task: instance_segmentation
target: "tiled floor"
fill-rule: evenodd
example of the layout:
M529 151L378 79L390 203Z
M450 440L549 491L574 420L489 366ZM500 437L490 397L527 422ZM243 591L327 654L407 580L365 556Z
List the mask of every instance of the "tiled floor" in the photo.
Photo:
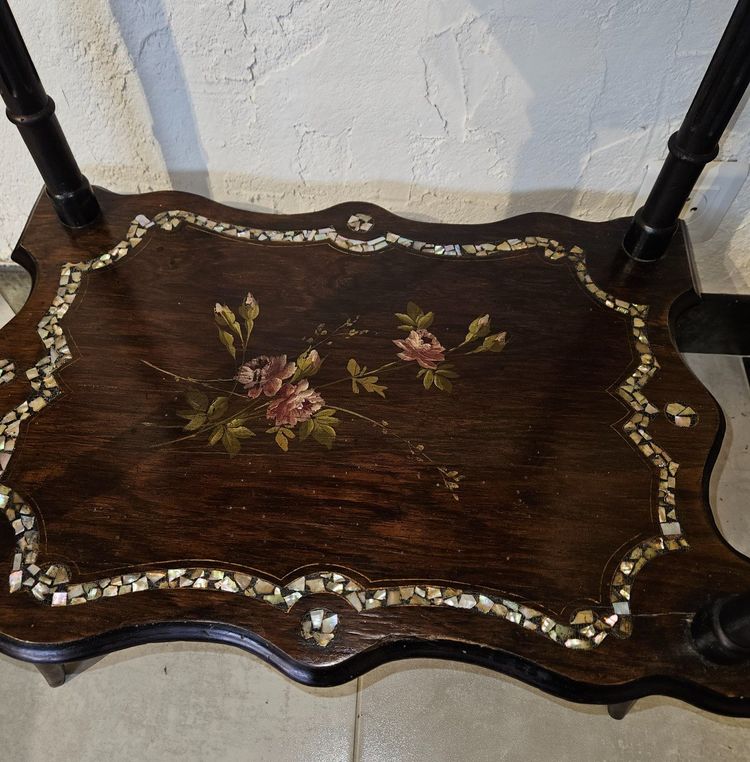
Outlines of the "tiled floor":
M750 760L750 721L719 718L661 697L641 701L622 723L609 719L604 708L578 707L550 698L519 683L479 668L420 660L382 667L356 682L332 690L299 687L249 655L227 647L186 644L169 644L141 647L105 658L58 689L50 689L33 667L0 656L0 762L160 760L266 760L270 762L346 760L408 761L551 760ZM720 355L692 355L687 358L697 375L706 383L728 414L728 435L712 489L719 525L732 544L750 554L750 391L740 358ZM0 270L0 292L16 310L24 301L24 278ZM0 323L5 310L0 296Z

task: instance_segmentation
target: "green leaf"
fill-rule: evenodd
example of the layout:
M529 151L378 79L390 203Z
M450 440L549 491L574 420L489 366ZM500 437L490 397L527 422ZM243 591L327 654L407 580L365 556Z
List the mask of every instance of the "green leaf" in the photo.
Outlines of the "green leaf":
M188 423L184 427L184 431L194 431L199 429L205 424L207 420L207 416L203 413L196 413Z
M351 358L348 362L346 367L349 374L354 377L358 375L362 370L360 366L354 358Z
M309 419L301 424L298 431L298 437L300 441L304 441L312 432L315 425L313 419Z
M486 337L482 345L485 351L489 351L495 353L501 352L505 347L507 343L507 332L502 332Z
M325 426L329 426L332 428L336 428L341 422L341 418L330 418L327 416L324 418L315 418L316 423L319 423Z
M407 305L407 315L412 321L416 321L423 313L420 307L413 302L410 301Z
M209 420L214 420L225 415L228 410L229 404L228 397L224 396L220 396L213 401L209 407L207 413Z
M184 419L191 420L194 416L197 410L193 409L182 409L175 412L180 417Z
M415 322L408 314L402 313L394 313L400 322L405 325L398 326L402 328L409 327L414 327Z
M312 432L313 438L328 449L331 449L335 439L336 433L333 427L323 424L319 424L317 421Z
M476 337L481 338L487 335L490 330L490 321L489 314L485 314L474 319L470 324L468 328L469 333Z
M219 328L219 339L222 344L228 351L234 360L236 357L236 351L234 345L234 339L232 334L221 328Z
M417 328L422 329L429 328L432 324L434 320L434 312L428 312L418 318L416 322Z
M444 391L450 393L453 387L452 382L447 378L443 376L436 375L434 379L434 384L439 390Z
M369 376L359 379L359 382L366 391L372 393L376 393L385 399L385 395L384 393L387 387L382 385L377 385L378 377L376 376Z
M359 394L359 389L357 380L354 378L351 379L352 389L353 393L358 394Z
M292 439L296 438L294 433L290 428L286 427L280 427L279 429L288 439Z
M222 436L222 443L226 451L229 453L230 457L234 457L240 452L241 446L240 440L233 435L230 429L227 429Z
M222 437L224 433L224 426L220 425L213 429L208 441L209 446L214 446Z
M315 414L314 417L315 421L332 426L341 422L336 416L335 418L336 410L329 408L325 408Z
M315 420L321 423L326 423L330 426L337 423L342 423L334 414L335 411L325 411L325 415L323 415L324 410L320 412L315 415Z
M336 425L340 424L340 419L334 417L329 417L327 416L314 419L319 423L334 427Z
M405 325L399 325L398 328L406 332L411 332L416 327L412 324L407 324Z
M441 376L445 378L451 379L455 379L459 378L459 374L454 371L440 368L435 373L436 376Z
M195 410L203 412L207 409L209 403L209 399L203 391L194 388L189 390L185 393L185 397L188 404Z
M242 426L231 426L227 427L229 432L239 439L244 439L254 437L255 433L251 430L246 427Z
M507 342L506 340L507 332L502 332L497 334L491 335L486 337L481 345L467 354L486 352L500 353L505 347Z
M289 447L288 440L281 431L278 431L275 436L275 441L282 451L287 452Z
M434 372L431 370L427 370L423 378L423 384L425 389L429 389L432 385L434 380Z
M217 304L214 313L216 324L221 328L226 327L236 334L239 339L243 340L242 332L234 312L226 305Z
M257 318L259 314L259 304L255 303L250 307L243 302L237 309L237 314L244 320L252 324Z
M296 360L296 369L291 379L291 384L303 378L309 378L317 374L322 366L323 361L319 356L316 350L309 348L299 355ZM312 352L315 352L314 358L310 356Z

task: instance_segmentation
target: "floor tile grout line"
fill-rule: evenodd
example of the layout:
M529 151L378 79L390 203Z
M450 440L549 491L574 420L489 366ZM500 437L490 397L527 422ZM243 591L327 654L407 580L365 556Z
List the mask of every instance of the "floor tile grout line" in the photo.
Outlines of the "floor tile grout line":
M352 742L352 762L356 762L360 756L359 742L360 738L360 712L361 704L362 678L358 677L356 680L355 707L353 735Z

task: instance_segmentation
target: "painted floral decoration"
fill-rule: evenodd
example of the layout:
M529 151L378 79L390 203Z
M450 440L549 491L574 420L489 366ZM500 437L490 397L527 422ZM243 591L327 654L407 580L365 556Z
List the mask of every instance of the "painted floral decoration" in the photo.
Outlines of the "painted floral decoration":
M435 370L440 362L445 360L445 349L433 334L423 328L410 331L406 340L394 340L393 343L402 350L397 356L404 361L415 361L423 368Z
M262 394L269 397L274 397L281 389L283 381L291 377L295 371L295 364L287 361L286 355L271 357L263 355L241 365L235 378L245 389L249 398L255 399Z
M469 324L463 341L452 347L445 347L431 329L436 316L410 301L404 313L395 313L398 329L406 334L404 338L390 339L397 349L393 360L370 370L352 356L341 373L325 383L316 384L313 380L326 362L319 349L339 341L370 335L370 331L358 326L359 317L349 318L331 331L323 324L318 325L294 360L287 354L251 355L250 341L255 323L260 314L260 305L250 292L234 312L227 304L217 303L213 309L220 342L235 363L234 374L227 378L203 379L179 375L145 363L188 387L185 392L186 406L175 413L187 422L180 426L185 434L169 443L203 438L210 447L221 445L232 458L242 450L243 442L262 434L270 435L284 453L310 439L329 449L334 445L338 430L344 419L363 422L398 440L416 460L433 468L441 478L438 483L450 491L456 501L462 476L459 472L432 459L423 444L400 435L388 421L374 419L362 411L342 405L339 398L346 387L355 395L376 394L385 400L388 387L382 381L389 374L417 369L416 375L424 389L450 394L459 375L454 364L445 359L450 355L457 357L479 353L496 353L503 350L507 342L507 332L492 333L490 315L480 315Z

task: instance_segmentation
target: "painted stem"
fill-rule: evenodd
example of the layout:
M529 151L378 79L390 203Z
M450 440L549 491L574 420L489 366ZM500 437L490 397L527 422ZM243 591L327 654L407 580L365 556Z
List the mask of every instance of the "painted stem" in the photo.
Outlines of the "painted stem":
M409 440L403 437L394 431L388 426L369 417L346 408L344 408L332 405L328 405L329 408L340 412L363 420L380 429L384 434L392 436L407 446L411 454L436 469L440 475L444 485L453 494L455 499L458 499L453 490L448 487L449 481L437 463L422 449L421 450Z
M222 395L229 394L243 398L247 397L245 395L233 392L211 385L204 380L191 377L180 376L180 375L173 373L145 360L141 360L141 362L150 367L173 378L178 381L191 383L202 386L221 393ZM212 379L218 381L222 381L225 379ZM235 379L226 379L230 381Z
M378 428L387 435L392 436L406 445L412 454L437 468L437 464L424 451L419 449L409 440L403 437L394 431L388 426L369 417L346 408L344 408L332 405L328 405L329 408L340 412L363 420Z

